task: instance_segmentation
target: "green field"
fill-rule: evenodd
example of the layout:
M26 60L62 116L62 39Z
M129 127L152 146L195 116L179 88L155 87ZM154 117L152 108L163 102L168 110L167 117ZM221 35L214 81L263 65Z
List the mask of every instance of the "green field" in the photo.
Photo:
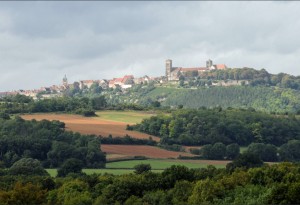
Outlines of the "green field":
M156 160L151 159L147 160L132 160L116 162L111 162L106 164L106 169L83 169L83 172L87 174L94 174L92 173L102 174L107 173L117 175L132 173L134 172L134 166L140 164L150 164L153 170L153 172L161 172L165 169L172 166L173 165L181 165L185 166L189 168L206 168L209 164L202 161L196 160L190 160L185 162L176 160ZM46 169L49 174L54 178L57 174L57 169ZM215 167L219 168L223 168L226 166L224 165L214 165Z
M150 164L152 168L153 169L162 170L172 166L173 165L181 165L185 166L189 168L203 168L207 167L208 164L202 161L196 160L190 160L185 162L176 160L161 160L149 159L147 160L131 160L127 161L111 162L106 164L106 168L117 169L130 169L134 168L135 165L140 164ZM219 168L223 168L226 166L224 165L213 165Z
M140 111L100 111L95 113L98 115L95 118L101 119L114 121L121 122L136 124L134 123L140 123L143 119L148 118L155 115L156 114Z
M105 173L117 175L133 173L134 171L134 169L83 169L82 171L87 174L90 175L95 173L98 174L105 174ZM56 177L57 173L57 169L46 169L46 170L50 175L52 177ZM161 172L164 170L153 170L153 172Z

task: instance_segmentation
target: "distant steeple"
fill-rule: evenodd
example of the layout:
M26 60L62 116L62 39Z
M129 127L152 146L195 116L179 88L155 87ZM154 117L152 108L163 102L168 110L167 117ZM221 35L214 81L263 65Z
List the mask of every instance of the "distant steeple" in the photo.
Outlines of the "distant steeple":
M66 75L65 73L65 75L62 82L65 87L69 86L68 85L68 81Z

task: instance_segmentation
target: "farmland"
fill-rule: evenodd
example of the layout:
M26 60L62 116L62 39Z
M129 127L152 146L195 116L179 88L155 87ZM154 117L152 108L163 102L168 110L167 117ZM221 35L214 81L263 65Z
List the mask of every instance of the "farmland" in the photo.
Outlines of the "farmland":
M150 135L142 133L135 131L130 131L126 130L126 125L135 123L140 121L144 118L153 116L153 114L149 114L144 112L122 111L105 111L101 112L97 112L97 117L88 118L79 115L63 114L39 114L23 115L22 118L29 120L33 119L40 120L46 119L49 120L58 120L64 122L66 125L66 129L71 131L78 132L82 134L90 134L101 135L105 137L111 134L114 137L120 136L121 137L127 134L134 138L143 139L149 139ZM159 141L159 137L151 136L154 141Z
M101 144L101 149L108 154L115 154L129 156L144 156L150 158L159 158L163 159L170 158L176 158L180 156L178 155L185 156L195 156L191 154L184 152L180 152L170 151L158 148L158 147L151 146L135 145L107 145L103 144L102 146Z
M132 160L116 162L111 162L106 164L106 169L83 169L82 171L87 174L91 174L95 173L99 174L103 174L105 173L117 175L133 173L134 171L134 166L140 164L150 164L153 172L161 172L165 169L170 167L173 165L181 165L185 166L189 168L205 168L209 165L213 165L217 168L224 168L229 161L223 161L201 160L184 160L164 159L150 159L146 160ZM57 170L55 169L46 169L49 174L53 177L57 175Z

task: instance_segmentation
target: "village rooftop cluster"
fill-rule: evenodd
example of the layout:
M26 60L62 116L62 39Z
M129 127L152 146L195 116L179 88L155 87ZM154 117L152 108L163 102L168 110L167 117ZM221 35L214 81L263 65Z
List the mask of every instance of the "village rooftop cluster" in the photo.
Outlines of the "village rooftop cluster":
M104 90L111 88L114 89L118 87L123 90L130 88L134 85L139 84L143 84L151 82L163 84L166 83L179 81L182 75L186 79L198 76L203 72L214 70L220 70L227 69L227 66L224 64L213 64L213 61L209 59L206 62L206 67L192 67L188 68L180 67L174 67L171 59L167 59L165 63L165 76L155 77L150 77L146 75L145 76L136 78L132 75L126 75L122 77L110 79L110 80L105 79L97 80L82 80L69 84L66 75L64 77L60 85L53 85L49 87L42 87L38 89L28 90L19 90L7 92L0 92L0 97L19 94L32 97L32 98L37 100L38 96L45 98L57 97L62 96L65 91L71 88L82 89L89 89L93 84L97 84Z

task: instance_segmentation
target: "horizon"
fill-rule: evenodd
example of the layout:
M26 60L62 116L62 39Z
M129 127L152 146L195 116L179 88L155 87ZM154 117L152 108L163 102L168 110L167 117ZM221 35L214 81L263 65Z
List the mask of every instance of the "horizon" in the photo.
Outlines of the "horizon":
M259 70L263 68L272 74L285 73L296 76L300 75L300 69L296 69L300 62L299 56L300 52L297 46L300 40L297 35L300 31L300 23L295 22L299 14L300 4L296 2L0 2L0 57L0 69L2 74L0 78L0 91L9 91L22 89L28 90L60 84L65 73L69 81L109 79L129 74L139 77L146 75L155 77L164 76L165 68L165 59L172 58L175 66L192 67L205 65L205 60L210 58L217 64L225 64L229 67L237 68L248 67Z

